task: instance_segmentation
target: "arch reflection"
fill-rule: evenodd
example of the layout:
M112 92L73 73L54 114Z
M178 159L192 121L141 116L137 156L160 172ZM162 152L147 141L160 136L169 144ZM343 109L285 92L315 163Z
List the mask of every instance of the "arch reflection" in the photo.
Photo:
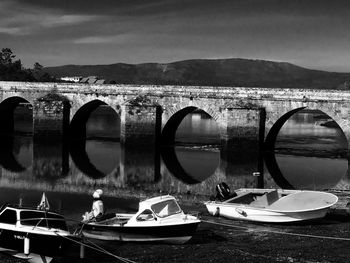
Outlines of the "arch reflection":
M11 171L12 172L21 172L26 170L26 167L19 162L15 156L14 152L16 152L16 146L15 139L13 136L0 136L0 141L1 145L0 150L0 165L7 170Z
M178 179L187 184L196 184L201 182L213 175L219 164L220 156L217 146L220 142L218 128L216 122L205 112L195 107L187 107L174 114L168 121L164 127L162 133L162 141L161 154L163 162L169 171Z
M182 166L177 157L175 147L169 146L165 147L161 147L161 153L162 159L164 163L170 172L178 179L187 184L195 184L200 183L200 181L194 178L188 173L185 170Z
M119 170L118 166L120 161L121 151L120 144L114 141L84 140L75 140L71 141L70 150L70 154L73 161L77 168L86 175L94 179L99 179L104 177L116 169Z

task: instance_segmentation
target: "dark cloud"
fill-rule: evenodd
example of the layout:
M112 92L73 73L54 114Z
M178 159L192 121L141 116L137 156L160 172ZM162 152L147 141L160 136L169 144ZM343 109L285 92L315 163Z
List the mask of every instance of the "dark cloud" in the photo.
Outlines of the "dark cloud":
M180 12L186 10L200 10L209 12L226 11L234 12L236 14L265 13L278 13L319 15L317 14L330 15L338 14L348 12L350 6L350 2L346 0L314 0L247 0L218 0L214 1L210 0L123 0L100 0L96 1L78 0L12 0L21 5L40 8L59 10L68 13L110 14L114 12L127 13L131 15L151 14L167 12Z
M181 2L180 0L176 5L176 1L158 0L100 0L96 1L76 0L49 0L51 1L43 0L14 0L19 4L30 7L34 7L40 9L48 9L66 13L71 13L96 14L101 15L117 13L125 13L129 14L138 13L151 13L159 11L164 11L170 7L178 7Z
M45 65L72 64L85 64L127 62L134 63L156 61L164 62L192 58L246 57L289 61L304 66L326 69L331 65L333 70L348 68L350 72L350 56L347 51L347 45L350 41L348 26L350 22L350 1L344 0L207 0L101 0L97 1L77 0L1 0L0 5L0 37L3 43L14 49L26 64L31 64L36 60Z

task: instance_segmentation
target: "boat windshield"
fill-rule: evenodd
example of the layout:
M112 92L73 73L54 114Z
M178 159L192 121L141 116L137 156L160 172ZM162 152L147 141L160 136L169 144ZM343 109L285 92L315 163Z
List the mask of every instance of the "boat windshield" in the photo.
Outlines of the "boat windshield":
M160 217L166 217L175 214L179 213L182 211L181 209L175 200L167 200L160 202L153 205L151 207L155 214Z
M63 230L67 230L67 226L63 216L47 212L41 211L21 211L20 214L21 225L38 226L43 227L54 228Z

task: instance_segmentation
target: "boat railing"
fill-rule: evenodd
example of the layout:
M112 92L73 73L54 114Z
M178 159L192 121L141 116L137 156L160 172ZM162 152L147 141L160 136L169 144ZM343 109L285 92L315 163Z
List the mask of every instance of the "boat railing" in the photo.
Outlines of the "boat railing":
M41 218L35 226L33 226L33 231L37 226L38 228L38 225L42 222L44 218ZM47 228L49 228L48 225L47 223Z
M16 220L19 222L38 221L34 226L33 224L33 230L38 227L39 227L41 222L44 220L46 221L46 226L40 226L47 228L49 231L51 228L56 229L60 229L65 231L69 231L67 226L66 224L59 226L54 226L50 224L49 225L49 221L54 221L56 222L61 221L66 223L68 221L80 222L74 219L58 218L52 218L46 217L48 218L42 217L34 217L32 218L28 218ZM28 226L32 226L30 223Z

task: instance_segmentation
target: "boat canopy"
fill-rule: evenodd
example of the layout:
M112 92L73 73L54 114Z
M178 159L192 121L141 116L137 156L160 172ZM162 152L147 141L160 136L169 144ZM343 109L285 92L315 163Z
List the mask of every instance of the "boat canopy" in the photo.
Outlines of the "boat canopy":
M176 200L173 196L168 195L166 196L162 196L153 198L140 202L139 207L139 211L142 211L148 209L152 210L158 217L164 217L169 216L175 214L181 213L182 211Z

